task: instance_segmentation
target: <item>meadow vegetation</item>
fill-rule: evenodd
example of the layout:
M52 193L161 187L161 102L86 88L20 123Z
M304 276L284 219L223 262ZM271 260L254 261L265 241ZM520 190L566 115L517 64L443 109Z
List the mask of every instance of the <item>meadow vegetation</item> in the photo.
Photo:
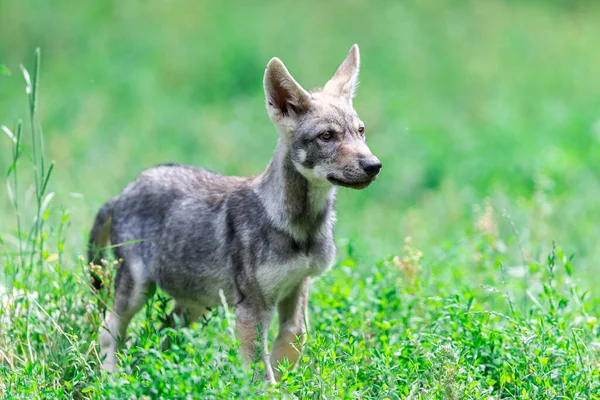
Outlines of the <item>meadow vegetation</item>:
M435 398L557 398L580 399L600 398L600 273L600 228L600 106L599 4L584 1L438 0L398 2L262 2L232 5L217 1L52 3L24 0L0 2L0 170L5 179L0 197L0 397L7 398ZM132 324L119 375L109 378L99 370L97 335L102 310L111 303L110 287L96 297L90 290L84 253L87 235L97 208L147 167L171 160L236 175L260 173L272 155L277 135L265 112L261 81L264 68L271 56L278 56L305 88L324 84L354 42L362 48L361 84L354 105L366 124L369 147L384 162L380 178L365 191L340 190L338 197L338 263L311 288L310 327L299 368L285 371L282 382L274 387L256 379L240 359L230 311L222 307L190 329L160 329L172 302L160 290Z

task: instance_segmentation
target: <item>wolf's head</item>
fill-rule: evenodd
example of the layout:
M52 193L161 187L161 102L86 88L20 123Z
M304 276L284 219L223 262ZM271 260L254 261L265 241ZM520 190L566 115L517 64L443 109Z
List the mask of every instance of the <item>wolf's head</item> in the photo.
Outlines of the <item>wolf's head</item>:
M281 137L295 168L313 185L323 186L332 184L357 189L365 188L376 178L382 166L380 161L372 154L365 141L365 126L354 109L352 103L357 84L360 60L358 45L354 45L334 75L321 90L307 91L298 84L278 58L271 59L265 71L264 84L268 114L280 133Z

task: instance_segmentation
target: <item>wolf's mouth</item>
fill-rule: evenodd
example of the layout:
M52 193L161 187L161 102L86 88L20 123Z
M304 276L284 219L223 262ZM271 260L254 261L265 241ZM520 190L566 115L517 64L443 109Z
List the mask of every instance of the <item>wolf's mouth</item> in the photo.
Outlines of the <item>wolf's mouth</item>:
M335 178L332 176L328 176L327 179L333 184L337 186L341 186L350 188L355 189L363 189L370 185L375 179L376 178L370 178L365 180L359 181L346 181Z

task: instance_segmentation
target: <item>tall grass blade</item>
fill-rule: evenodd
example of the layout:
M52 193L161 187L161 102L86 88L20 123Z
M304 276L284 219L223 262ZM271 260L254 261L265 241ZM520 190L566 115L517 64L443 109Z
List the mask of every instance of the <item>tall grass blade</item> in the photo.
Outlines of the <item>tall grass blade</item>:
M2 130L6 133L13 143L16 143L16 138L12 132L9 128L3 125L2 128Z

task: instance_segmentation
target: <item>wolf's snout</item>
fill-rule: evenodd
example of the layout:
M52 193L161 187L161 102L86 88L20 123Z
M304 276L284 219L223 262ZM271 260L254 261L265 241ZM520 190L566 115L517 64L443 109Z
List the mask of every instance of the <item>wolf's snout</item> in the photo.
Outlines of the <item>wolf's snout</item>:
M364 171L371 177L377 175L380 171L382 167L382 163L376 158L371 159L363 160L360 163Z

